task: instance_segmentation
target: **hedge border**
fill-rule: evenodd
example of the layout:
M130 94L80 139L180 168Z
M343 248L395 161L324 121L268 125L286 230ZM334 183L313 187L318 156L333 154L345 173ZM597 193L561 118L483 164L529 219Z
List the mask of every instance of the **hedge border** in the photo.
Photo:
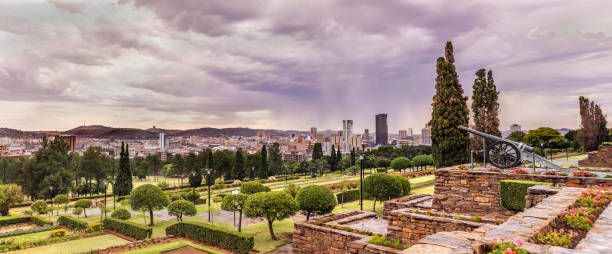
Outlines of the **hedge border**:
M57 220L58 225L67 227L74 230L81 231L87 229L88 223L69 216L63 215L61 215Z
M499 187L500 199L501 206L508 210L518 212L523 211L525 207L525 197L527 193L527 188L536 185L552 185L552 183L541 182L525 180L502 180Z
M123 235L131 237L140 240L151 238L153 231L153 227L144 226L133 222L112 218L107 218L103 220L104 229L106 229L115 231Z
M254 247L254 237L237 232L217 227L209 224L192 222L178 222L165 228L166 235L171 235L185 237L195 241L204 243L210 245L216 246L241 253L247 253Z

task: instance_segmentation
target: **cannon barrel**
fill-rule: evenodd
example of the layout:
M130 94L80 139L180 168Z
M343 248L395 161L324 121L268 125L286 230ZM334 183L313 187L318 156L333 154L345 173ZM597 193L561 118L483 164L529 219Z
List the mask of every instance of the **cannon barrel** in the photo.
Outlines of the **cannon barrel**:
M485 133L478 131L462 126L458 126L458 129L465 131L484 138L487 139L499 142L507 142L511 143L515 145L520 149L524 151L531 152L533 152L534 149L526 144L510 140L495 136Z

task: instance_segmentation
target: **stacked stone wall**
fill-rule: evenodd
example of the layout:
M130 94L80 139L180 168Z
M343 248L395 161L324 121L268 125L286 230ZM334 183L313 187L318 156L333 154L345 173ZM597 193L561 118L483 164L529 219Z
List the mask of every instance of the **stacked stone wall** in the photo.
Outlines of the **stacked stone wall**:
M612 146L608 145L600 145L598 151L589 153L587 159L579 161L579 166L598 167L603 167L612 168Z
M464 213L483 216L489 214L512 215L509 211L501 207L500 200L499 189L500 181L508 179L519 180L527 180L543 182L547 182L556 184L597 185L612 185L612 178L577 177L569 176L559 176L528 174L516 174L484 171L460 170L445 168L435 170L435 187L432 204L432 208L445 211L451 213Z
M382 213L384 217L388 216L390 212L401 209L414 207L417 204L431 199L431 195L419 193L418 194L414 194L386 201L382 204L384 205Z
M424 237L438 232L451 231L462 231L469 232L484 225L484 223L462 220L444 217L440 217L413 213L408 209L402 209L396 211L390 212L387 218L389 220L388 233L387 238L399 240L404 244L413 244Z
M553 195L558 193L560 189L551 186L541 185L537 185L535 186L529 187L527 190L527 194L525 198L526 203L525 205L525 209L531 208L532 207L539 203L546 198Z

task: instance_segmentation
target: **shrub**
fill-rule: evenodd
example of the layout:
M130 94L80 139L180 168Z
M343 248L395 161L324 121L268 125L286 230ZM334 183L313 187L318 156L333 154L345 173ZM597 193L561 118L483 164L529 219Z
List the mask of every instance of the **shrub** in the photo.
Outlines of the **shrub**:
M391 161L391 162L390 166L395 170L400 171L407 168L411 167L411 160L405 157L398 157Z
M76 201L74 205L76 209L77 208L82 208L83 210L84 216L87 217L86 213L86 209L91 207L93 203L90 199L80 199Z
M319 215L328 213L333 210L337 203L336 199L333 193L328 189L322 186L318 185L310 185L301 189L296 196L296 200L298 204L299 208L306 216L306 220L309 219L311 214L315 215Z
M382 159L377 160L375 166L376 164L376 167L382 168L386 168L390 167L391 163L391 160L384 158L380 158Z
M533 181L513 180L502 180L499 187L501 203L502 207L512 211L523 211L525 206L525 196L527 193L527 188L536 185L552 185L551 183L537 182Z
M69 216L63 215L62 215L58 217L57 221L59 226L65 226L71 229L79 231L87 229L88 223Z
M269 192L271 189L267 186L264 185L259 182L255 181L248 181L250 182L245 182L241 184L240 191L241 193L246 194L252 194L260 192Z
M376 173L367 177L363 181L363 192L369 196L374 198L373 207L373 211L375 211L375 205L377 200L386 200L394 198L401 196L402 192L402 184L395 178L389 175Z
M188 238L192 240L234 251L241 253L247 253L254 247L254 237L237 232L217 227L209 224L192 222L181 222L168 226L166 229L166 235L171 235Z
M30 219L30 221L38 226L53 225L53 222L38 216L31 216Z
M170 201L174 201L183 199L181 195L177 193L171 193L167 196L169 196Z
M206 204L207 200L207 199L202 198L198 198L195 202L195 206L196 205Z
M230 194L225 197L224 198L221 207L222 210L231 211L238 211L239 213L239 218L238 231L241 232L242 224L242 216L246 201L248 197L248 195L240 193L236 194Z
M194 204L188 201L184 200L177 200L169 204L168 209L168 214L172 216L176 216L177 217L177 221L182 221L183 216L192 216L196 214L197 212Z
M399 240L388 240L385 236L377 235L373 235L368 242L369 243L371 243L377 245L395 248L396 249L403 249L401 244Z
M482 217L478 216L471 216L470 220L476 222L482 222Z
M72 213L73 214L79 216L82 212L83 214L83 209L81 208L73 208Z
M592 228L593 222L596 218L596 216L590 213L588 208L581 207L577 207L564 212L564 217L565 215L567 225L571 228L576 229L589 231Z
M271 238L273 240L277 240L274 234L272 225L275 220L282 220L295 214L298 210L297 202L289 195L283 192L261 192L250 195L247 199L245 206L245 216L253 218L258 217L262 217L267 220Z
M131 193L130 198L130 205L133 210L145 210L149 211L150 217L150 226L154 226L153 210L160 210L167 206L169 202L167 195L158 187L150 184L145 184L138 187Z
M169 188L169 184L165 181L161 181L163 182L159 182L157 185L158 187L162 189Z
M66 234L66 230L64 229L58 229L50 231L50 235L52 238L55 237L64 237Z
M99 231L103 230L103 223L99 222L95 222L93 223L89 223L86 230L88 232L92 232Z
M139 240L150 238L153 232L153 228L142 225L128 221L125 221L112 218L107 218L103 220L103 227L106 229L115 231L123 235L129 236Z
M47 231L55 229L59 228L57 227L59 226L48 225L44 226L26 229L19 229L7 232L1 233L0 234L0 238L15 236L29 234Z
M339 203L344 203L351 202L357 200L359 200L359 189L354 189L339 193L336 194L338 204Z
M118 209L112 212L111 217L117 219L123 220L127 220L131 218L131 214L130 213L127 209L121 208Z
M300 186L296 185L292 183L285 187L284 191L288 194L294 198L295 198L300 190Z
M182 198L190 202L195 203L196 200L200 198L200 193L194 190L181 194Z
M32 203L31 208L34 211L40 214L43 214L47 212L48 208L48 206L46 202L42 200L39 200Z
M401 196L405 196L410 194L411 189L411 185L408 179L405 177L398 175L390 175L393 177L401 184L402 189Z

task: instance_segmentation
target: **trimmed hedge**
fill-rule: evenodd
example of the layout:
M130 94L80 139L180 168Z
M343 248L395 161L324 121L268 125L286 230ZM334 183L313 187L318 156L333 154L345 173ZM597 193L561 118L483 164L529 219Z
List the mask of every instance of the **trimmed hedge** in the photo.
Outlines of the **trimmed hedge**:
M6 217L0 217L0 226L10 225L12 224L28 222L31 220L30 217L18 216L8 216Z
M32 223L37 224L35 225L40 226L53 225L53 222L51 221L38 216L31 216L30 219Z
M336 194L338 204L351 202L357 200L359 200L359 189L354 189L339 193ZM365 194L364 197L365 199Z
M81 231L86 229L88 225L88 223L84 221L79 220L73 217L64 215L62 215L57 219L58 225L67 227L74 230Z
M153 228L135 223L127 221L111 218L107 218L103 220L104 229L112 230L124 235L140 240L152 237Z
M527 189L532 186L537 185L552 185L552 183L538 182L534 181L516 180L502 180L499 187L501 203L502 207L509 210L517 212L523 211L525 207L525 197L527 193Z
M203 223L189 222L181 222L170 225L166 229L166 235L171 235L189 238L190 239L210 245L216 246L241 253L247 253L254 247L254 237L234 231L232 231Z
M0 234L0 238L9 237L27 234L42 232L51 230L59 228L59 226L48 225L48 226L37 227L28 229L17 229L12 231L1 233Z

